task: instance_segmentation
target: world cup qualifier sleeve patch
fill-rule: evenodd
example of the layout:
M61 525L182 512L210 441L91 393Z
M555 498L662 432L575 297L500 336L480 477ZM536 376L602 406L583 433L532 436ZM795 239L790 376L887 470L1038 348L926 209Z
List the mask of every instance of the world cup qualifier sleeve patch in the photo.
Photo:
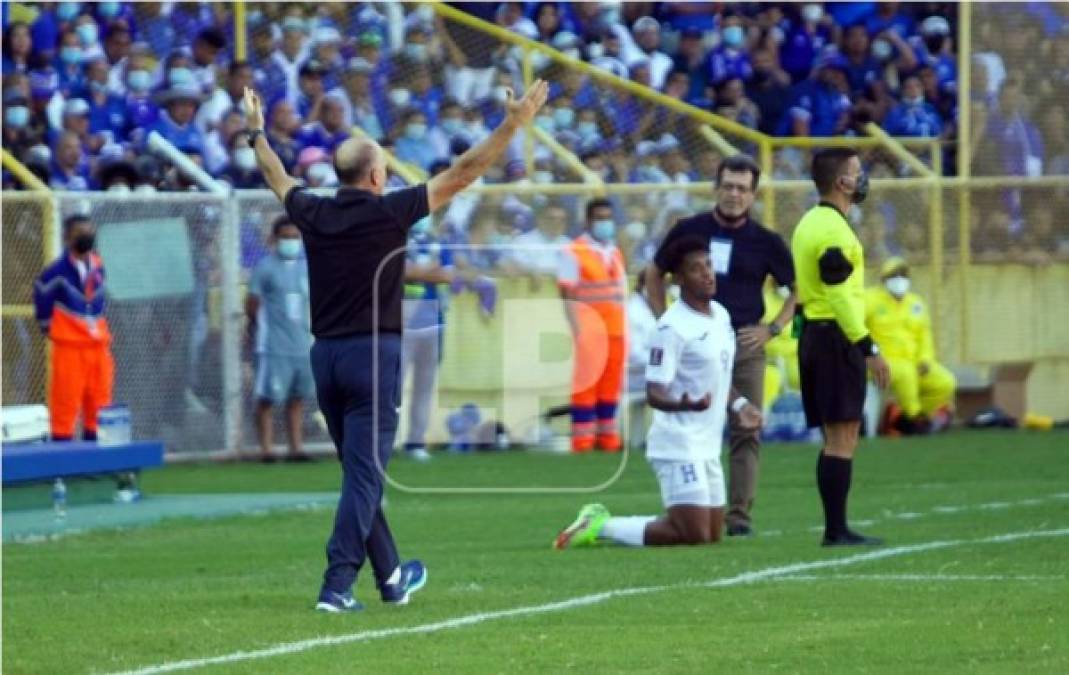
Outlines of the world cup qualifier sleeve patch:
M664 353L663 349L655 347L650 349L650 354L649 365L654 366L659 366L662 364Z

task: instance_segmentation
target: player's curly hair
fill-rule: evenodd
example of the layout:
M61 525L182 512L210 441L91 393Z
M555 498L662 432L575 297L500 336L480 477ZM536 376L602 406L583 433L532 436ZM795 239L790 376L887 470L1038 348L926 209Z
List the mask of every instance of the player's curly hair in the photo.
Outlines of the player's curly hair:
M667 270L675 274L680 273L684 261L688 255L696 251L708 252L709 244L707 240L701 237L693 236L685 236L673 242L666 248L665 255L665 260L668 266Z

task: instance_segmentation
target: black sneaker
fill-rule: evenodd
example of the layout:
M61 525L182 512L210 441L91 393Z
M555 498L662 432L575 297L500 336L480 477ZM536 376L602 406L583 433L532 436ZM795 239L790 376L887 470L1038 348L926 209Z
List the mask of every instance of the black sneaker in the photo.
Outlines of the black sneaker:
M825 536L822 542L822 546L828 547L835 546L880 546L884 544L884 540L882 538L866 536L859 533L848 530L845 533L834 536Z
M748 537L753 535L753 530L748 524L733 524L728 526L727 531L727 535L733 537L737 536Z

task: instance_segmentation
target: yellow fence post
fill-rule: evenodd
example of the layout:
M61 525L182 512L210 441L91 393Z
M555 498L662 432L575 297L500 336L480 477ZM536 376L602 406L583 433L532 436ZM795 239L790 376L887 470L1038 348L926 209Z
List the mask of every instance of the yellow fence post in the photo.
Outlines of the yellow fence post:
M244 0L235 0L233 8L234 32L234 58L238 61L245 61L247 58L247 32L246 9Z
M759 144L759 161L764 177L763 219L765 224L778 232L784 232L776 223L776 193L772 185L774 169L774 150L772 142L766 137Z
M968 182L971 175L971 68L972 6L970 0L964 0L959 6L958 31L958 49L959 55L958 74L958 111L959 119L957 157L957 174L963 182L959 186L959 231L958 244L959 248L958 267L960 318L959 362L966 363L969 357L968 340L970 293L967 279L971 262L971 189Z
M943 255L944 225L943 202L943 163L940 143L936 140L932 142L932 181L930 205L929 230L930 260L931 271L930 316L935 318L935 321L942 321L940 312L941 304L940 298L943 291Z

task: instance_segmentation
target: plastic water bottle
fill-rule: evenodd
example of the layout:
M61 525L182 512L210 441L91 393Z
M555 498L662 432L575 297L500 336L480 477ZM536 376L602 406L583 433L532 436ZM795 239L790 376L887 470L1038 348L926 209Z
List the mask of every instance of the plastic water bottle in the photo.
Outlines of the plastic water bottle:
M52 499L56 519L62 519L66 517L67 497L67 489L65 483L62 478L56 478L53 485L52 492Z

